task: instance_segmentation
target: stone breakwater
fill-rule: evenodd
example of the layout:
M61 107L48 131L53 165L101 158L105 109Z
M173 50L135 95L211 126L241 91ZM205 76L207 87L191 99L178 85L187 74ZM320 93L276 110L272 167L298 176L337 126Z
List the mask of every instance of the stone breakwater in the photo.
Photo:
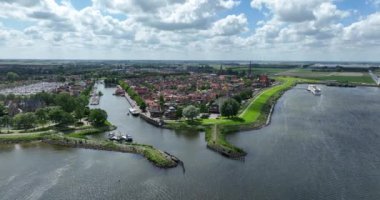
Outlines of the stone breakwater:
M74 148L80 148L97 150L110 151L139 154L145 157L156 166L162 168L170 168L177 167L179 163L182 163L178 158L166 152L161 151L153 148L154 147L149 146L134 144L120 144L106 141L106 142L95 141L63 138L64 139L45 139L41 141L49 144L62 146ZM151 153L147 153L154 150L155 156L159 156L160 162L154 157L152 157Z
M216 152L226 157L233 159L244 159L244 157L248 154L245 152L234 152L222 147L221 146L216 144L208 143L207 146L207 148Z

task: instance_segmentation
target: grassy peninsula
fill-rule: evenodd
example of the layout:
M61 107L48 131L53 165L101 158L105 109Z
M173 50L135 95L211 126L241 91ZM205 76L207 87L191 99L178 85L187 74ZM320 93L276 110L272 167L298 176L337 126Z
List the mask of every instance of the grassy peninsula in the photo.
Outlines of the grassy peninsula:
M231 144L226 139L225 135L241 130L246 130L258 128L265 126L272 107L280 96L287 90L300 83L315 83L319 81L298 78L286 77L278 77L276 80L279 84L263 90L251 99L247 107L244 108L237 117L227 118L229 117L221 117L217 119L197 119L193 121L186 120L178 121L169 121L166 127L175 129L182 128L188 128L198 130L205 130L205 138L207 142L207 147L218 152L227 157L234 158L244 157L246 154L243 149L238 148Z

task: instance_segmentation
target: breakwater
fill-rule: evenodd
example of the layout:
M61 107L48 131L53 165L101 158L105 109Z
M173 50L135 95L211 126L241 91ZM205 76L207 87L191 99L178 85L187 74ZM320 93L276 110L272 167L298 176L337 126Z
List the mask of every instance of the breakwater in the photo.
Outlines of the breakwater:
M98 141L82 139L66 138L47 138L42 140L42 142L47 143L52 145L56 145L74 148L80 148L97 150L110 151L139 154L143 156L156 166L162 168L172 168L177 166L181 161L176 157L170 154L154 148L148 145L133 144L119 144L114 142L108 141Z
M244 158L247 154L248 153L242 152L238 152L229 150L217 144L213 143L208 143L207 146L207 148L216 152L226 157L233 159L244 159Z

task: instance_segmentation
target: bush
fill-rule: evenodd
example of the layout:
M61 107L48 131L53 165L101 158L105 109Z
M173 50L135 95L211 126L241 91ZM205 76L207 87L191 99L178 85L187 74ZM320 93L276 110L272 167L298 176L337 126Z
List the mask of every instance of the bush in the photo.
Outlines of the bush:
M92 124L96 126L100 126L104 125L108 117L107 112L101 109L92 109L91 111L90 109L89 120Z
M19 129L24 129L26 130L35 127L36 122L37 124L37 119L34 113L20 113L15 116L13 120L14 124L15 127Z
M223 104L221 108L221 112L222 116L230 117L235 116L236 116L239 110L240 106L240 104L234 99L227 99Z
M194 106L191 105L186 107L183 110L183 116L191 120L192 120L196 117L197 117L199 113L199 109Z

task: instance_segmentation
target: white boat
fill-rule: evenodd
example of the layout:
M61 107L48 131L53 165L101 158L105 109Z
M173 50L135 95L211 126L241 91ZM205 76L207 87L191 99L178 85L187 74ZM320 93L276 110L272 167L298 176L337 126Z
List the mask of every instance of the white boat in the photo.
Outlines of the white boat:
M132 142L133 140L132 136L128 135L122 135L120 138L120 140L128 142Z
M307 89L309 91L313 94L317 96L321 95L321 89L315 85L309 85Z
M140 114L140 111L138 109L134 108L129 108L129 112L134 116L136 116Z

